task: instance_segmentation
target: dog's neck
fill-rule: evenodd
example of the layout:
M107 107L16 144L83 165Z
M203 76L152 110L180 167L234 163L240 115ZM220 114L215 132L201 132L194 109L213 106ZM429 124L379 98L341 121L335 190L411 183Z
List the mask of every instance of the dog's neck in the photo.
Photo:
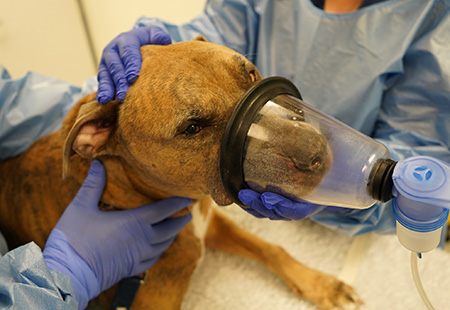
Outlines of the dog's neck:
M98 159L100 159L106 168L107 174L107 183L101 200L103 204L111 206L117 209L128 209L133 208L169 197L171 194L164 193L157 189L142 183L133 173L130 173L118 157L103 157ZM71 173L68 178L74 179L80 187L89 170L90 160L83 158L78 155L75 155L70 159Z

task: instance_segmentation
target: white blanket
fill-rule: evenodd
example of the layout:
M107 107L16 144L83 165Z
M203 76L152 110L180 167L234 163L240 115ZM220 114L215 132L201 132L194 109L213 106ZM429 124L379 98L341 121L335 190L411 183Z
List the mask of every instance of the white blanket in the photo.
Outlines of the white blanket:
M359 238L356 242L352 239L306 220L286 222L257 219L249 215L236 206L230 206L223 209L227 214L243 227L269 241L281 245L296 259L309 266L345 279L353 286L366 305L361 309L380 310L426 309L417 293L410 270L410 252L403 248L395 235L378 235L373 233ZM204 260L194 276L182 307L185 310L240 310L263 310L316 309L313 305L296 297L279 278L266 269L262 264L226 253L212 250L207 250ZM450 253L437 249L425 254L419 262L419 269L424 288L436 309L450 309Z

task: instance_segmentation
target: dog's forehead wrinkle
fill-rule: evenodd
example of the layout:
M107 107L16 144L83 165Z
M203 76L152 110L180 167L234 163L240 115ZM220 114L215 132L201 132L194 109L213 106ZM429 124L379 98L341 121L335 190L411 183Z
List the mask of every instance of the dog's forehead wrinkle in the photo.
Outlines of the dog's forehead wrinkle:
M217 109L217 105L213 103L212 103L205 106L198 105L194 105L190 107L186 107L188 108L185 112L184 118L189 119L187 120L194 119L192 120L199 119L210 120L220 115L220 111Z
M172 95L176 103L180 103L179 108L174 110L173 113L184 118L193 118L197 117L206 118L211 118L220 114L229 106L234 106L235 102L229 98L222 94L223 90L215 88L217 92L205 91L205 85L201 85L198 89L186 87L184 86L193 84L185 81L180 81L179 85L173 87Z

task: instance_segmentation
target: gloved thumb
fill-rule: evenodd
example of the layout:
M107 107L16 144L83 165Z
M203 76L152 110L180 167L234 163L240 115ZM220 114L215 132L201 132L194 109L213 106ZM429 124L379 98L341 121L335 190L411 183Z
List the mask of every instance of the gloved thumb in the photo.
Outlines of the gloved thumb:
M91 164L90 169L87 176L77 194L74 199L75 205L83 207L90 207L94 206L96 209L98 206L98 202L101 197L106 184L106 171L102 163L98 160L93 160Z

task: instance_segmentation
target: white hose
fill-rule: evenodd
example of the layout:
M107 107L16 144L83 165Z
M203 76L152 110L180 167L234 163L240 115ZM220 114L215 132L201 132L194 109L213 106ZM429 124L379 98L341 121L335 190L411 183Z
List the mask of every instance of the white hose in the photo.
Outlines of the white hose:
M418 270L418 254L419 253L411 252L411 269L413 278L417 289L421 298L425 305L428 310L434 310L434 308L429 300L423 287L421 282Z

